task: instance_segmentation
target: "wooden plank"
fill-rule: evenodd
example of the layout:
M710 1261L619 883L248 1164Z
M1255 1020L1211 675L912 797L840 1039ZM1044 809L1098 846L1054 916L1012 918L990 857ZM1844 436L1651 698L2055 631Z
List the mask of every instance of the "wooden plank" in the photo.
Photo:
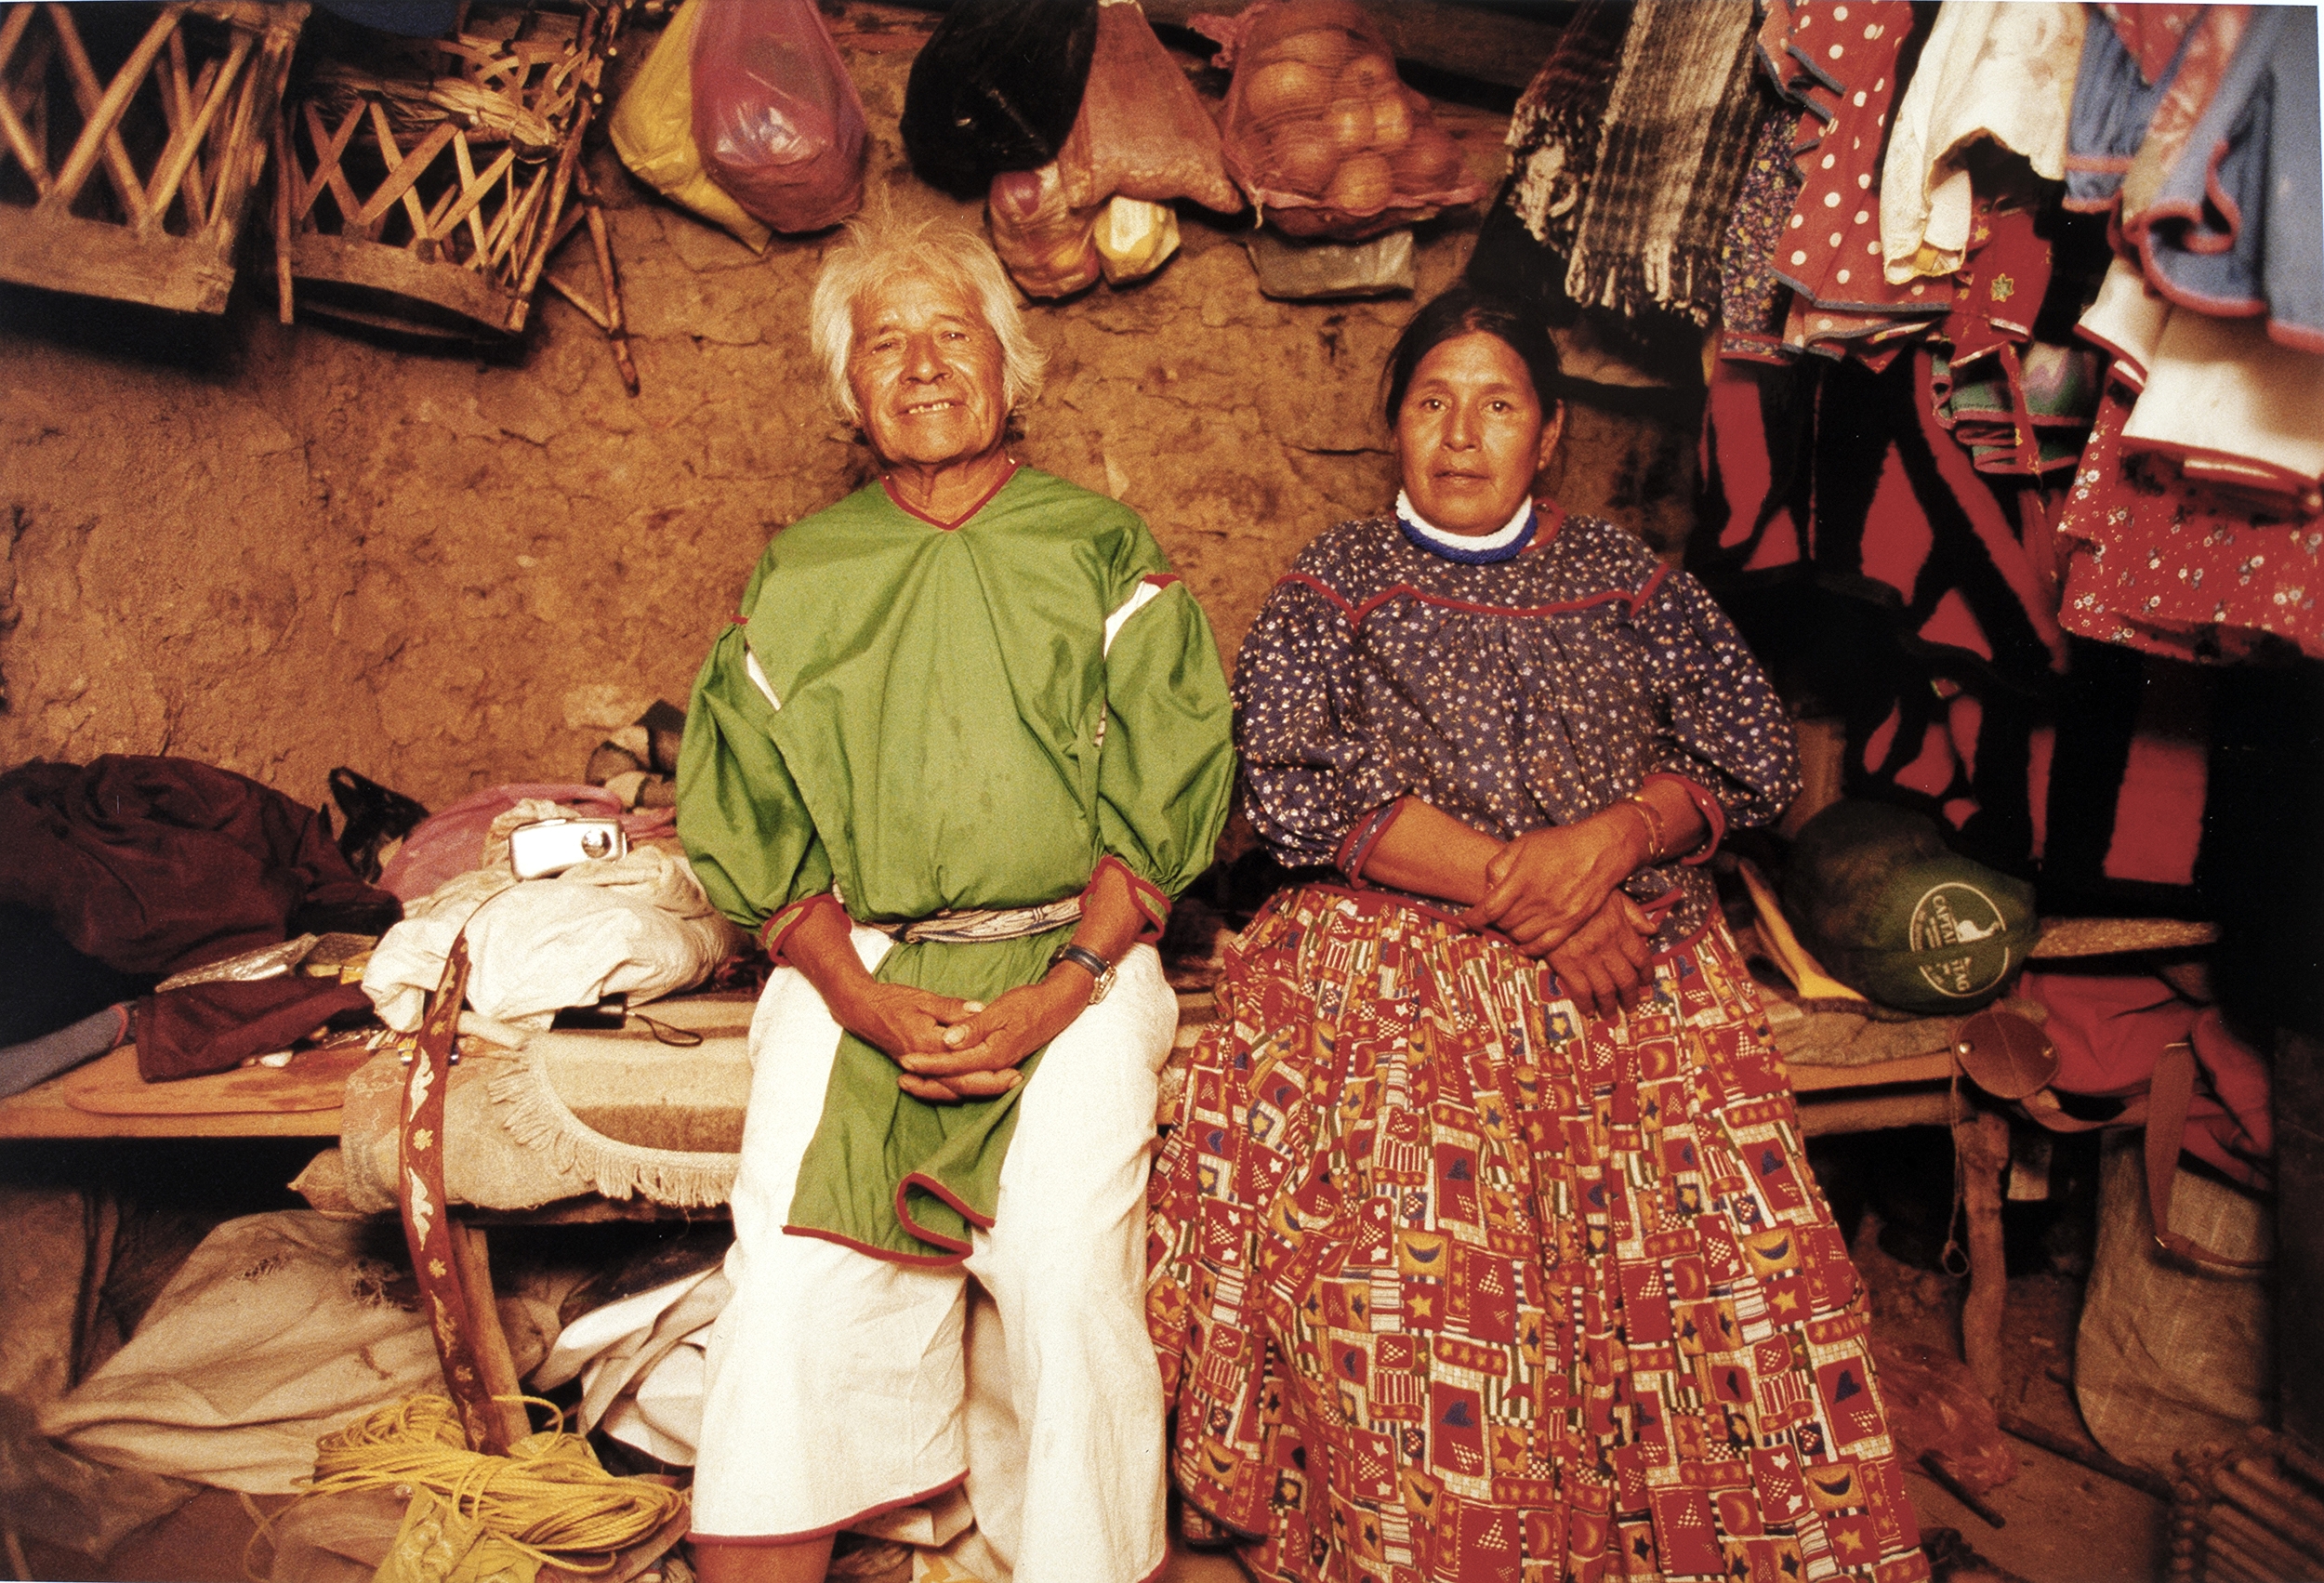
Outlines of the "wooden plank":
M212 231L178 238L158 231L141 233L123 226L84 218L66 212L0 205L0 280L76 294L139 302L171 310L222 313L234 273L232 238Z
M1854 1089L1912 1083L1949 1080L1953 1070L1953 1056L1949 1049L1898 1060L1855 1064L1808 1064L1789 1060L1786 1066L1794 1090L1801 1093L1832 1089Z
M494 339L500 338L513 296L506 286L465 268L421 261L404 248L310 231L291 239L292 276L310 286L319 282L363 288L428 304L469 323ZM303 305L311 311L329 312L332 309L309 292Z
M1908 1126L1943 1126L1949 1122L1953 1102L1948 1091L1942 1089L1909 1089L1865 1095L1845 1092L1802 1097L1799 1105L1802 1132L1809 1137L1876 1131Z
M337 1138L340 1125L339 1108L222 1113L205 1110L198 1096L183 1115L164 1111L137 1115L102 1115L75 1107L68 1096L74 1088L137 1081L135 1047L124 1047L83 1067L0 1102L0 1139L101 1139L278 1137ZM213 1080L196 1078L178 1084L150 1085L156 1096L167 1096L174 1090L198 1095L204 1091L186 1087ZM288 1069L280 1075L263 1067L221 1075L248 1078L255 1072L291 1081ZM303 1074L296 1081L303 1087L309 1081Z
M374 1053L363 1046L303 1052L281 1068L255 1065L189 1078L156 1083L144 1080L138 1073L134 1047L126 1047L62 1078L62 1097L74 1110L103 1116L290 1114L339 1109L348 1079Z

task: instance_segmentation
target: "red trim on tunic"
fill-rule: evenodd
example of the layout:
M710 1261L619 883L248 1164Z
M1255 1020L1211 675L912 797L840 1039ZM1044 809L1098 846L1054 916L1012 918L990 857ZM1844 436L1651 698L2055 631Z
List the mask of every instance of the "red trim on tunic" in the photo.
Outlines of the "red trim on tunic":
M1537 500L1533 504L1536 514L1536 524L1533 535L1521 553L1525 554L1535 553L1553 542L1567 520L1567 514L1564 508L1554 501L1546 502L1546 511L1543 502Z
M1380 841L1401 815L1406 798L1400 795L1367 813L1353 826L1335 855L1336 864L1353 884L1361 885L1363 867Z
M1085 905L1100 877L1110 867L1118 871L1129 884L1133 904L1140 909L1145 919L1133 943L1152 943L1160 940L1172 908L1171 899L1159 886L1139 875L1117 854L1108 852L1101 858L1082 893Z
M783 1229L783 1234L823 1240L882 1261L926 1269L957 1269L966 1260L967 1252L939 1256L906 1254L875 1247L838 1233L819 1229L786 1224Z
M874 1506L830 1525L799 1533L780 1536L722 1536L693 1531L687 1536L689 1543L745 1547L772 1547L805 1542L837 1534L863 1521L926 1502L963 1484L968 1474L966 1471L920 1494Z
M1681 862L1686 865L1697 865L1708 862L1722 843L1727 827L1727 819L1723 808L1710 790L1689 777L1672 771L1658 771L1648 774L1642 783L1641 791L1658 781L1670 781L1680 785L1703 817L1708 829L1708 836L1700 845Z
M1182 582L1182 578L1174 573L1148 574L1142 580L1144 584L1160 589Z
M964 1257L971 1251L971 1244L925 1228L914 1220L907 1209L906 1190L916 1186L945 1204L980 1229L990 1230L992 1220L975 1211L942 1184L923 1172L907 1173L900 1180L894 1191L892 1207L899 1223L914 1235L934 1246L953 1250L956 1255Z
M827 890L802 898L780 909L762 924L759 932L760 943L772 962L778 966L791 966L782 953L788 938L818 904L826 904L839 909L847 917L836 895Z
M1010 459L1009 471L962 516L949 522L940 520L909 505L897 495L889 475L881 475L882 491L899 509L943 531L951 532L965 524L982 510L1010 481L1022 464Z
M1571 613L1612 602L1627 602L1634 611L1662 577L1664 569L1658 569L1656 576L1636 593L1614 589L1577 600L1533 607L1499 606L1428 594L1408 583L1396 584L1355 606L1314 575L1294 571L1278 579L1278 585L1296 583L1312 587L1338 608L1352 626L1360 626L1371 613L1399 596L1407 596L1421 603L1472 613L1522 618Z

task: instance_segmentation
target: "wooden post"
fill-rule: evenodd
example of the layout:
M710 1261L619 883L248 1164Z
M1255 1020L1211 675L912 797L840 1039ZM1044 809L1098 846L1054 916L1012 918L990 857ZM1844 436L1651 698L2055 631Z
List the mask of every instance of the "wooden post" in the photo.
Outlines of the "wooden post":
M1961 1313L1961 1355L1987 1398L1998 1400L2002 1379L2000 1331L2006 1301L2006 1273L2001 1219L2002 1178L2010 1157L2007 1118L1994 1111L1975 1110L1953 1122L1952 1130L1967 1221L1970 1289Z

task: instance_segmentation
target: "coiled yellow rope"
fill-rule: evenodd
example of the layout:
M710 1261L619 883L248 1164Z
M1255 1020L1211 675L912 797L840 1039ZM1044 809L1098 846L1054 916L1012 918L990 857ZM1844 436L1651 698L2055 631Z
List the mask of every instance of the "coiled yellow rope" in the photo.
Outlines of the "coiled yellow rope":
M600 1466L586 1438L552 1430L526 1437L503 1457L469 1450L454 1405L442 1395L420 1395L379 1409L319 1441L311 1495L406 1487L441 1496L457 1514L544 1563L583 1573L609 1570L618 1551L651 1537L679 1511L684 1499L677 1491L648 1481L614 1475Z

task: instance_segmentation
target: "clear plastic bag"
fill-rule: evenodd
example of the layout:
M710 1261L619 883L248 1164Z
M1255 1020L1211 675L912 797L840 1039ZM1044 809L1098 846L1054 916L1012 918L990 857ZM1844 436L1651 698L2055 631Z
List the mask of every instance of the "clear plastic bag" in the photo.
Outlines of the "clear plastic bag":
M838 224L861 205L867 146L867 123L858 94L812 0L733 0L707 8L695 33L692 61L693 138L710 178L748 212L781 232L809 232Z
M1358 241L1483 198L1486 186L1468 173L1458 143L1437 125L1427 100L1398 79L1391 48L1363 11L1347 0L1257 0L1233 19L1196 15L1190 23L1222 45L1215 62L1235 72L1220 124L1226 167L1266 218L1287 235Z
M763 252L772 235L770 229L746 212L706 174L693 131L692 48L704 10L704 0L685 0L671 16L635 80L623 92L611 121L610 137L624 162L637 177L676 203L728 231L755 252Z
M1037 170L1005 172L991 178L986 208L995 249L1015 284L1031 297L1058 298L1076 293L1097 281L1103 264L1094 236L1103 204L1076 209L1066 201L1057 164L1053 161Z
M1076 207L1092 206L1111 195L1158 204L1186 197L1212 210L1230 213L1243 207L1243 199L1225 169L1219 131L1184 75L1161 44L1135 0L1100 0L1094 49L1080 110L1057 160L1067 201Z

